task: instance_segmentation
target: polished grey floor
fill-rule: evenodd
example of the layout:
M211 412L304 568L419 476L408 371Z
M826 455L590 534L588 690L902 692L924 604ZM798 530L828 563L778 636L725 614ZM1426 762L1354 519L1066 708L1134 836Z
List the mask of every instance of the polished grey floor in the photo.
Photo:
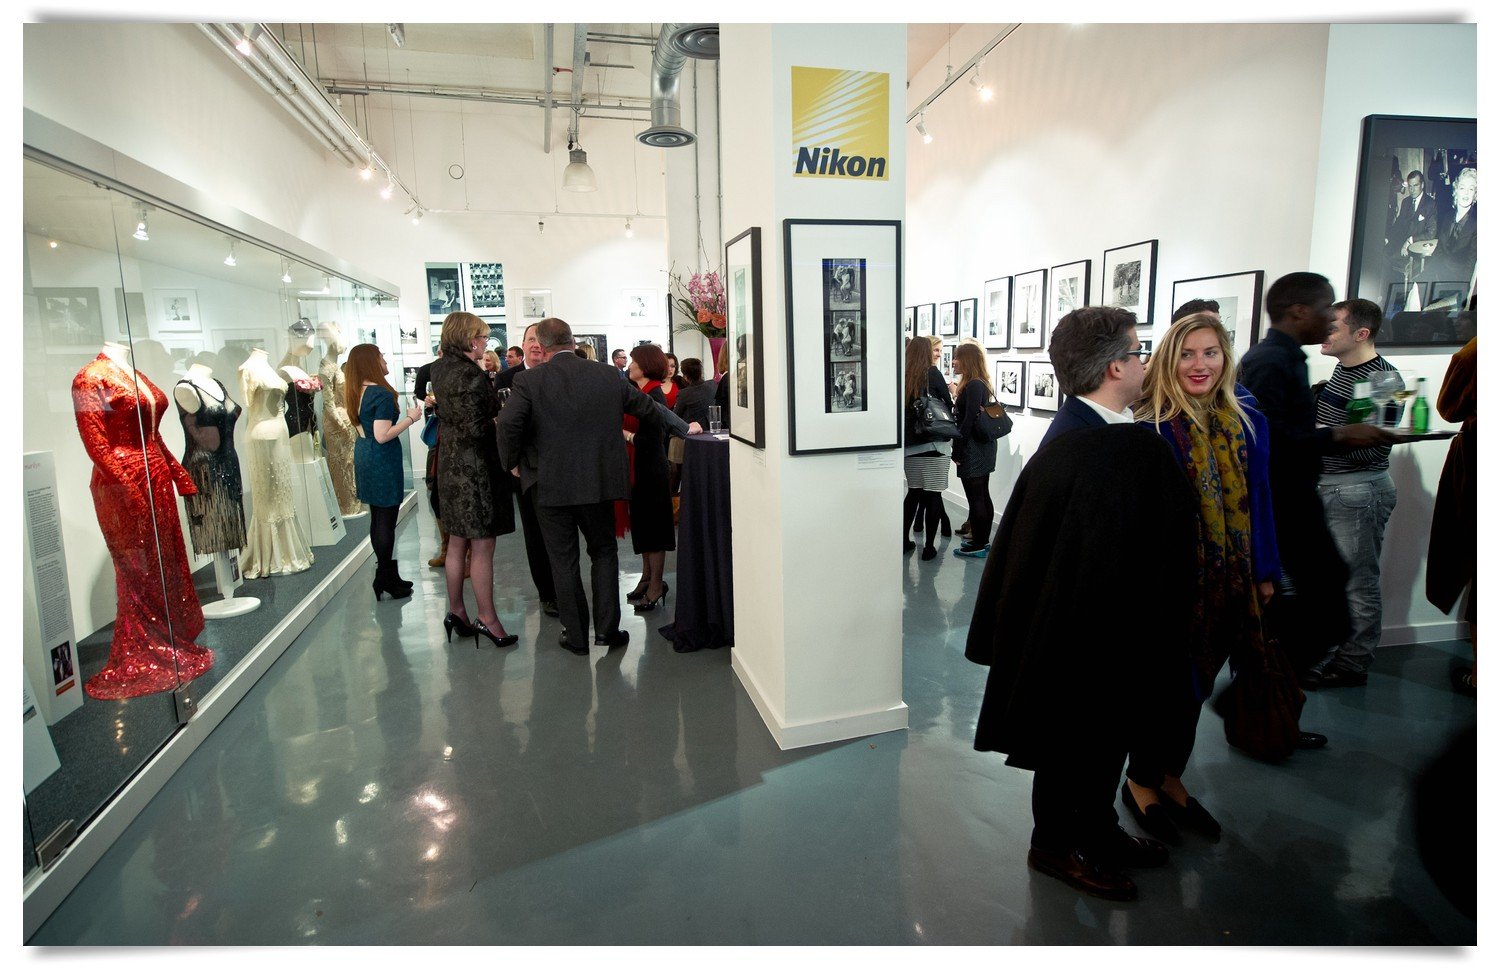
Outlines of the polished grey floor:
M1224 839L1174 848L1170 866L1138 875L1142 898L1132 905L1093 900L1026 869L1030 776L970 747L984 673L961 657L968 613L982 564L944 555L930 563L908 556L904 647L910 730L786 753L777 750L730 670L728 651L676 654L654 630L666 616L628 617L629 649L579 658L556 647L557 621L542 617L529 590L518 535L497 543L498 610L522 645L505 651L441 641L441 574L414 563L432 553L434 531L425 511L402 526L397 552L419 592L403 604L372 602L368 563L191 758L30 941L43 944L668 943L1355 943L1473 944L1477 925L1444 896L1417 856L1413 785L1422 768L1475 722L1475 702L1450 692L1447 671L1465 644L1384 648L1367 687L1310 695L1303 723L1331 735L1331 747L1269 767L1227 749L1218 718L1206 713L1188 782L1225 825ZM1455 812L1451 851L1473 853L1472 806ZM639 569L625 542L621 565Z

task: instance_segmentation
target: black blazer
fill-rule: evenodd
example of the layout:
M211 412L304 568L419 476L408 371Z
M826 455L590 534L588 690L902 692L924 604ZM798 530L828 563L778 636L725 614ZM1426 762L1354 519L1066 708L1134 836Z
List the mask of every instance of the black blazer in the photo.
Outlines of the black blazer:
M1038 452L1063 433L1084 428L1108 426L1108 422L1078 397L1068 396L1052 421L1050 426L1038 446Z
M709 425L708 408L716 401L717 387L713 380L706 380L679 390L673 411L686 422L697 422L705 428Z
M520 373L512 380L512 392L500 414L497 429L501 462L506 471L520 467L522 491L535 488L534 503L548 507L590 504L629 497L630 489L621 418L628 412L644 422L661 422L658 407L630 381L621 381L613 365L586 360L571 352L558 352L544 364Z

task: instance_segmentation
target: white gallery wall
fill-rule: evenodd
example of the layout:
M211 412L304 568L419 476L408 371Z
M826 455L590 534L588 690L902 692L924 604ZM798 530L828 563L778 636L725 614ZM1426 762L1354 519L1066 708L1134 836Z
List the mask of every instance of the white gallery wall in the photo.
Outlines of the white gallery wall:
M998 95L985 105L963 78L926 110L929 145L908 125L908 247L905 301L908 305L980 297L985 280L1092 259L1091 300L1098 301L1104 250L1150 239L1159 239L1154 320L1168 322L1173 280L1262 269L1268 283L1288 272L1311 269L1328 275L1341 297L1345 283L1361 117L1370 113L1476 116L1473 26L1357 27L1318 25L1025 25L990 52L982 74ZM1385 575L1387 643L1446 638L1456 632L1422 595L1427 526L1445 445L1423 443L1398 447L1392 469L1402 496L1388 532ZM967 25L914 77L907 95L911 109L942 83L948 63L958 68L1005 25ZM1021 412L990 483L999 510L1048 425L1051 414ZM1450 67L1420 89L1359 65L1407 61L1417 49ZM1452 349L1390 355L1397 365L1422 371L1434 393ZM1045 359L1045 350L1007 352L1005 356ZM1314 380L1331 368L1331 362L1313 360ZM962 504L956 477L949 497Z

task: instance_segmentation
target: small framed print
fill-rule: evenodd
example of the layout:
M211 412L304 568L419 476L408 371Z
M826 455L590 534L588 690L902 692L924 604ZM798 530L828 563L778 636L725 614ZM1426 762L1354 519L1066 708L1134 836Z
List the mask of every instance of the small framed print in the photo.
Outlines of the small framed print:
M959 338L977 338L977 311L978 301L975 297L959 301Z
M1090 282L1091 260L1083 260L1054 267L1051 272L1051 283L1049 291L1049 327L1055 327L1058 321L1075 309L1088 305Z
M1047 270L1040 269L1015 275L1011 314L1012 330L1011 347L1018 349L1042 348L1045 344L1044 311L1047 293Z
M954 378L953 366L954 344L944 343L941 349L938 366L945 382L952 383Z
M1003 405L1009 408L1020 409L1025 405L1025 380L1026 362L1019 359L995 358L992 362L992 382L994 386L996 399Z
M915 306L909 306L905 308L903 318L903 332L905 337L909 338L915 335Z
M915 306L915 335L922 336L930 336L935 334L935 304L928 303Z
M1236 360L1258 341L1260 328L1260 315L1264 270L1246 272L1174 281L1172 289L1172 312L1189 301L1196 299L1213 300L1218 304L1221 321L1230 334Z
M950 301L939 304L938 311L938 323L937 334L943 336L958 336L957 301Z
M728 342L727 370L722 379L730 380L728 425L732 437L756 448L764 448L764 395L763 310L761 292L761 250L760 229L752 226L725 245L726 319ZM863 313L859 313L859 344L864 344Z
M900 223L891 221L829 221L784 219L787 346L789 449L791 454L888 449L900 446L902 416L902 336L896 324L902 313L900 286Z
M1104 254L1102 277L1103 295L1102 304L1129 310L1136 315L1140 328L1153 326L1154 298L1158 241L1154 239L1108 250Z
M1031 360L1028 367L1027 394L1026 406L1034 410L1055 412L1059 409L1061 397L1054 368L1050 361L1042 360Z
M979 338L987 350L1004 350L1010 347L1010 310L1012 277L1006 276L986 281L982 296L983 321Z
M541 320L551 315L552 290L548 289L535 289L521 292L521 317L525 320Z
M96 349L105 340L100 303L100 290L96 288L48 288L38 287L33 290L38 305L39 319L44 334L43 344L49 352L67 350ZM126 333L126 321L122 316L117 323L121 333Z
M162 333L200 333L202 329L202 322L199 316L198 304L195 290L175 290L159 289L154 291L157 315L157 332Z

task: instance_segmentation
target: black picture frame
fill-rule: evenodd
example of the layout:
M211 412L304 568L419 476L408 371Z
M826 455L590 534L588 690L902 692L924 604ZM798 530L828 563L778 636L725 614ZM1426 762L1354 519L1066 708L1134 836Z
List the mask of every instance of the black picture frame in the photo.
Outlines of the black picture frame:
M447 314L464 309L459 267L457 263L445 264L429 264L425 266L430 319L442 320Z
M1191 299L1211 299L1219 304L1221 322L1230 333L1236 360L1242 358L1244 353L1259 340L1264 276L1263 270L1224 274L1173 281L1171 313Z
M1046 269L1039 269L1017 274L1013 277L1011 296L1011 349L1037 349L1046 346L1046 330L1045 312L1048 295Z
M904 355L902 324L902 224L895 220L831 220L783 219L784 276L786 297L786 351L788 386L788 447L790 455L894 449L900 446L902 430L902 370ZM857 304L865 337L858 362L829 358L830 322L836 314L849 314ZM854 406L845 406L845 385L835 380L851 362L862 368L863 380L856 388ZM848 297L851 286L859 288L853 302Z
M762 294L761 232L759 227L752 227L732 238L725 246L726 338L728 342L727 369L722 378L730 381L728 425L730 437L758 449L765 448L764 407L765 390L764 321Z
M1048 359L1034 358L1028 361L1026 377L1026 405L1030 410L1055 412L1060 409L1064 399L1057 381L1054 365Z
M1469 179L1461 177L1465 169L1474 169L1473 187L1477 193L1477 124L1475 119L1371 114L1363 119L1346 296L1369 299L1382 307L1386 321L1380 332L1381 347L1462 345L1474 333L1462 331L1457 314L1466 308L1477 290L1477 201L1461 212L1457 204ZM1412 173L1421 173L1424 202L1410 205L1408 187Z
M936 334L945 337L955 337L959 336L958 317L958 300L942 302L938 306Z
M986 350L1005 350L1010 348L1010 322L1012 277L1004 276L985 281L983 292L983 321L979 326L984 335L980 338Z
M915 336L931 336L936 334L936 303L931 303L915 304Z
M959 337L977 339L978 333L978 297L959 300L958 315Z
M1085 259L1052 267L1048 289L1048 310L1049 332L1063 316L1075 309L1089 305L1091 282L1091 260Z
M1152 327L1154 318L1154 302L1158 257L1158 240L1153 239L1105 250L1100 279L1100 305L1120 307L1135 313L1140 328Z

